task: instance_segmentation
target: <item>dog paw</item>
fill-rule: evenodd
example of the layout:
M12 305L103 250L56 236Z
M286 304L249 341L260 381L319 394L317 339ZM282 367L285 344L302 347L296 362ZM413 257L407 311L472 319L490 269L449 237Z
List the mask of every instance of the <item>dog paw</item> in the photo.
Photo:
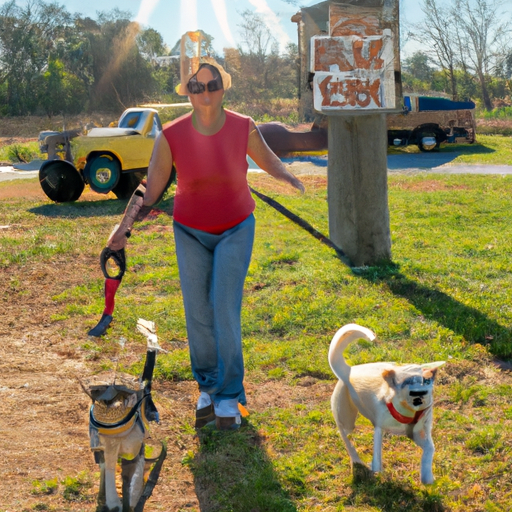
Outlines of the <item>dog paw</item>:
M434 483L434 479L433 476L427 476L423 477L422 475L421 479L421 483L425 485L430 485Z

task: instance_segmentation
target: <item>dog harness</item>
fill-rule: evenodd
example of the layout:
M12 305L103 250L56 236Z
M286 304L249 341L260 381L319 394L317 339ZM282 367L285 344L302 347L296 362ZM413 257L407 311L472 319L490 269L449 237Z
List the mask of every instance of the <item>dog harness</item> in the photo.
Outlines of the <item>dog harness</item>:
M386 405L392 417L400 423L405 424L416 424L424 414L429 408L424 409L419 411L416 411L413 417L405 416L398 412L394 406L392 402L386 403L386 404Z
M136 391L120 385L96 386L90 390L90 395L93 400L90 410L89 419L90 449L94 452L96 462L99 463L99 451L103 450L100 442L99 435L118 435L128 431L137 423L146 436L149 429L149 422L154 421L159 422L159 414L151 396L151 382L156 359L156 352L148 350L142 376L139 381L144 384L144 388ZM135 404L130 408L121 405L127 398L129 403L135 398ZM104 404L111 404L120 405L119 407L110 407Z

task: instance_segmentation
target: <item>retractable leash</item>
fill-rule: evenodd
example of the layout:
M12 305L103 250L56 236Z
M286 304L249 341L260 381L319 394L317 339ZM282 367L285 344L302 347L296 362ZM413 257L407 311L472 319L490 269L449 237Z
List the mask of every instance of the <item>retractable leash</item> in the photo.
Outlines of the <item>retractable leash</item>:
M113 318L114 302L115 294L121 282L123 276L126 270L126 257L124 248L119 250L113 250L106 246L100 254L100 266L106 280L104 289L105 297L105 307L102 317L96 326L88 332L88 335L98 337L104 335ZM132 228L135 221L142 220L152 208L143 205L144 195L146 189L143 181L134 192L126 208L120 225L115 225L111 238L118 229L125 233L127 238L130 236ZM111 259L118 271L116 275L110 275L108 269L108 264Z
M113 319L114 301L115 295L126 270L126 255L124 249L113 251L107 245L100 254L100 266L106 280L104 289L105 299L105 307L102 317L96 326L88 332L88 336L101 337L106 331ZM115 226L110 237L118 230L125 233L126 237L130 237L134 223L144 220L153 207L144 205L144 195L146 191L146 182L144 179L139 185L132 195L127 205L122 219L120 224ZM176 168L173 166L170 173L169 179L165 187L155 203L158 204L162 199L171 184L176 178ZM118 273L114 276L110 275L108 269L108 264L110 260L118 267Z
M113 314L115 302L115 294L121 282L126 269L126 257L124 248L117 251L113 251L109 247L105 247L100 254L100 266L105 278L104 290L105 306L101 319L95 327L88 332L88 336L101 337L106 331L113 319ZM109 274L108 267L109 260L112 260L118 269L117 275L113 276Z

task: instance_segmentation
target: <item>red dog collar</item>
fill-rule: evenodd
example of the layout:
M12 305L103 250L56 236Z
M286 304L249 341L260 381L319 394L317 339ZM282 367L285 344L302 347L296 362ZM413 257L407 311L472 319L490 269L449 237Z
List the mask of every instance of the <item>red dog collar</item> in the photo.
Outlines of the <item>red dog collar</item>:
M412 417L405 416L398 412L394 406L392 402L386 404L387 408L394 419L403 424L416 424L426 411L428 408L420 411L416 411L415 415Z

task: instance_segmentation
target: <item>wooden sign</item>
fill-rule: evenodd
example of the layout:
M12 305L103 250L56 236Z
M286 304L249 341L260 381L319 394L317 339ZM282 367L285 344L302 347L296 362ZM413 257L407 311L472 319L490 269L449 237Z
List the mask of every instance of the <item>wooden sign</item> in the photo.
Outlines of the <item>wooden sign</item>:
M314 109L326 114L346 113L369 113L379 111L392 111L397 109L395 73L398 46L395 40L394 29L398 30L398 20L393 20L392 11L388 12L381 8L358 8L352 5L348 6L332 4L329 13L329 26L330 34L311 37L311 72L314 73L313 86Z

